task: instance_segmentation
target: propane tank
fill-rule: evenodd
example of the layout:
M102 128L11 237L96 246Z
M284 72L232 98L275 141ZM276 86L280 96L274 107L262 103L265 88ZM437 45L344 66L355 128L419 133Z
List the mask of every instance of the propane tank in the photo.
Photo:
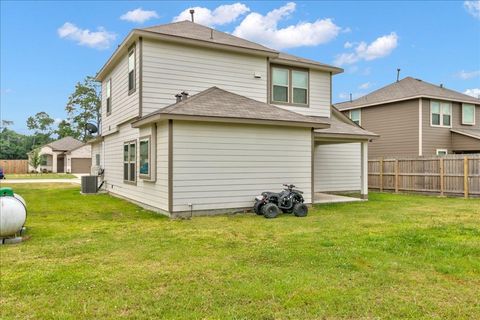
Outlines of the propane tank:
M20 232L25 223L26 219L27 212L25 200L21 196L14 194L11 188L4 187L0 189L0 238L4 238L13 236Z

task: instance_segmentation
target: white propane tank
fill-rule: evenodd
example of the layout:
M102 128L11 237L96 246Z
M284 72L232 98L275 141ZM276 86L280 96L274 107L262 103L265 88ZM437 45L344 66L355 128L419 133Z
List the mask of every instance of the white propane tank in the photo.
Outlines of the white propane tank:
M23 204L25 203L22 197L17 195L13 196L0 196L0 237L5 237L12 236L19 232L25 224L26 218L26 206Z

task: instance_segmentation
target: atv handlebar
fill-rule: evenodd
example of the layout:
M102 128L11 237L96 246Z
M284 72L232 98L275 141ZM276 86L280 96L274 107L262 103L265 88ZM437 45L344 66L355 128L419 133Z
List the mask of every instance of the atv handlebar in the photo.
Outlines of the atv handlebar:
M284 184L282 185L288 188L288 189L292 189L296 187L295 185L291 184Z

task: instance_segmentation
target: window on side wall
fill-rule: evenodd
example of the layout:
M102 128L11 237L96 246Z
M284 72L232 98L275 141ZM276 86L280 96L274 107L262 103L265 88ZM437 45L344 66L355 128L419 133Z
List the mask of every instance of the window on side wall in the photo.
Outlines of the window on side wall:
M133 93L134 92L136 88L135 77L135 47L133 47L129 50L128 57L128 90L129 94Z
M439 156L446 156L448 154L448 150L446 149L436 149L436 155Z
M124 142L123 157L124 163L123 172L123 176L124 182L132 183L136 183L136 142L134 141Z
M475 125L475 105L471 104L462 104L462 124L465 125Z
M358 125L361 125L361 110L359 109L355 109L357 110L350 110L349 114L350 119Z
M431 125L433 126L444 127L451 127L452 108L451 103L447 102L431 101Z
M273 66L271 70L272 85L271 90L271 102L274 103L285 104L299 106L308 106L309 100L309 74L308 70L295 69L286 67Z
M96 154L95 157L95 164L96 166L100 166L100 154Z
M111 79L109 79L106 84L106 110L108 116L111 112Z
M150 136L146 136L148 137L144 137L140 138L139 143L139 172L140 178L146 179L150 179L151 175L151 155L150 150L151 142Z

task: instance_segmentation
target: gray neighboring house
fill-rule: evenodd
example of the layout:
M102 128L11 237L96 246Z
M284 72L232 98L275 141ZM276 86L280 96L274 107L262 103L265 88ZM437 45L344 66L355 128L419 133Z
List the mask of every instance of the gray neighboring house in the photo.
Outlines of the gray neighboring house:
M380 138L370 144L369 157L374 158L390 156L424 156L441 155L455 153L480 153L480 100L476 98L436 85L409 76L397 82L393 83L355 100L334 104L338 109L362 127L379 134Z
M331 78L344 70L336 67L282 53L255 43L188 21L132 30L95 77L102 83L102 99L100 137L92 141L92 172L103 172L103 187L110 193L170 216L205 214L251 208L255 196L266 190L280 190L282 183L293 183L303 192L306 203L316 203L319 193L353 191L367 198L367 165L368 143L376 135L361 128L331 106Z
M41 164L38 169L40 171L45 171L55 173L90 173L91 161L91 145L87 144L72 137L64 137L64 138L51 142L39 148L39 153L42 160ZM35 169L29 165L29 172ZM29 154L29 164L31 155Z

